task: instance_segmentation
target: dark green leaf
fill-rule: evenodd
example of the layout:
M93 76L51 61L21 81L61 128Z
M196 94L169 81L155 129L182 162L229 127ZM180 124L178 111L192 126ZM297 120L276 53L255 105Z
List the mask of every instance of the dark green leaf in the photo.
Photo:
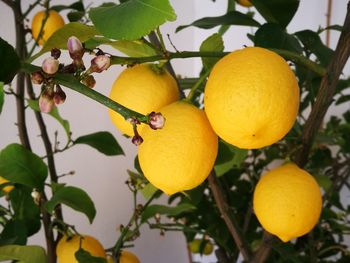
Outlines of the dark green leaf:
M21 262L22 263L47 263L48 261L46 254L45 249L39 246L28 246L12 245L9 245L5 246L0 246L0 261L11 260L17 260Z
M61 10L71 9L79 11L84 11L85 9L83 5L82 1L78 1L72 4L67 6L65 5L59 5L51 6L50 9L53 10L57 11L58 12L63 11Z
M174 207L172 207L161 205L151 205L146 208L142 214L141 218L141 222L144 222L156 215L157 213L162 214L169 216L175 216L181 213L190 211L196 209L196 207L192 205L187 203L183 203L178 205Z
M80 20L84 15L85 13L82 11L71 11L73 12L69 12L67 15L68 18L70 22L76 22Z
M4 89L3 91L4 83L2 82L0 82L0 114L1 114L4 102Z
M279 24L272 23L268 23L260 27L256 33L254 39L255 46L267 48L273 48L292 51L301 54L303 50L301 46L296 37L287 33Z
M332 184L332 183L331 179L327 176L323 174L319 174L321 175L316 175L315 178L318 183L326 192L331 188Z
M335 104L336 105L342 104L342 103L350 101L350 95L343 95L341 96L337 99L337 100Z
M69 37L74 36L78 38L82 42L84 42L98 34L95 27L82 24L78 22L72 22L65 25L54 33L47 41L43 47L40 52L30 58L29 62L33 61L34 59L51 50L52 48L67 49L67 41Z
M207 38L207 39L203 41L200 47L200 52L212 51L221 52L224 50L224 45L222 37L217 33L215 33ZM220 58L202 58L202 60L204 67L208 70L210 70Z
M85 249L80 248L75 254L75 256L79 263L107 263L107 260L103 258L99 257L92 256L89 252L84 250Z
M180 26L176 29L176 33L177 32L181 30L190 26L193 26L205 29L209 29L220 25L235 25L246 26L259 27L260 25L259 23L250 16L239 12L237 11L232 11L222 16L214 17L207 17L194 21L192 24Z
M16 52L12 46L0 37L0 60L2 64L0 68L0 81L6 83L4 84L10 83L20 68L20 60Z
M258 11L265 19L267 22L280 24L284 29L290 22L294 16L298 8L300 1L298 0L268 0L270 1L262 0L251 0L254 6Z
M1 176L13 183L22 184L34 188L43 189L46 178L48 174L47 166L46 165L39 156L38 156L26 149L22 145L16 144L10 144L0 152L0 172Z
M239 168L241 165L242 161L246 158L248 151L244 149L240 149L226 143L222 141L220 141L217 159L215 163L214 169L218 177L223 175L233 168Z
M109 156L118 155L124 155L124 153L122 149L115 138L114 138L112 134L106 131L101 131L103 132L99 132L79 137L74 142L74 144L85 144L90 146L102 153Z
M106 37L118 40L136 40L146 35L167 21L175 21L176 16L168 0L131 0L119 5L92 8L89 13L91 19L98 30L100 32Z
M52 213L55 208L58 204L64 204L73 209L86 215L92 224L94 218L96 214L96 210L93 202L86 192L79 188L74 187L70 186L66 186L59 189L54 193L52 197L45 205L46 208L49 213Z
M318 30L318 34L319 34L327 30L333 30L341 32L343 30L343 26L339 25L333 25L329 26L325 28Z
M0 246L13 244L18 245L25 245L27 241L27 230L25 224L20 220L11 220L9 221L8 221L4 227L4 228L0 234Z

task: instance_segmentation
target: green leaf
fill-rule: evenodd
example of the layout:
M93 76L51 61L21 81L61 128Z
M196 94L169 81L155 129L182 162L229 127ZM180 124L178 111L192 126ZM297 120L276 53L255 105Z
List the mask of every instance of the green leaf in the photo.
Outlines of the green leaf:
M98 34L97 30L92 26L85 25L78 22L72 22L65 25L54 33L47 41L41 50L35 55L31 57L28 61L30 62L37 58L46 52L50 51L52 48L67 49L67 41L69 37L74 36L78 38L82 42L84 42Z
M11 220L7 222L2 231L0 234L0 246L13 244L20 245L25 245L27 241L27 230L25 224L20 220Z
M183 203L178 205L174 207L172 207L161 205L156 205L158 204L148 206L144 211L142 214L141 218L141 222L144 222L151 218L157 214L163 214L169 216L175 216L181 213L190 211L196 209L196 207L191 204L187 203Z
M47 263L48 261L46 254L45 249L39 246L32 245L30 246L10 245L6 245L8 246L1 246L0 249L0 261L11 260L17 260L23 263Z
M316 175L314 176L319 185L327 192L331 188L333 184L331 179L327 176L323 174L319 174L321 175Z
M335 105L337 105L350 101L350 95L343 95L339 97L336 102Z
M107 260L104 258L92 256L89 252L81 248L75 253L75 256L79 263L107 263Z
M88 218L90 223L92 223L94 218L96 214L96 210L93 202L86 192L79 188L74 187L70 186L66 186L61 188L60 188L54 193L52 197L45 205L45 207L49 213L52 213L58 204L63 204L77 211L85 214Z
M115 41L110 43L109 45L123 53L131 57L137 57L152 56L157 54L156 50L151 47L144 42L140 40L129 41L127 40L121 40L119 41Z
M100 32L106 37L118 40L136 40L146 35L167 21L173 21L176 19L176 15L168 0L130 0L119 5L92 8L89 13L91 19L96 28Z
M2 65L0 68L0 81L6 83L4 84L10 83L20 68L20 60L14 48L8 43L0 37L0 60Z
M1 114L4 102L4 89L3 91L4 83L2 82L0 82L0 114Z
M28 150L21 145L17 144L10 144L0 152L0 172L1 176L13 183L22 184L34 188L43 189L46 178L48 174L47 166L42 160L41 158Z
M85 144L90 146L102 153L109 156L118 155L124 155L124 153L121 147L111 133L105 131L95 133L79 137L74 142L74 144Z
M190 26L193 26L205 29L209 29L220 25L235 25L246 26L259 27L261 23L259 23L250 16L246 14L241 13L237 11L232 11L222 16L214 17L208 17L202 18L193 22L192 24L180 26L176 29L176 33L177 32L186 28Z
M77 1L72 4L67 6L65 5L55 5L50 7L51 10L54 10L58 12L63 11L61 10L71 9L79 11L84 11L85 9L83 4L82 1Z
M142 196L143 195L146 200L150 199L158 190L159 192L158 188L157 188L150 183L148 183L148 185L147 183L143 189L141 189Z
M290 22L294 16L299 6L300 0L268 0L270 1L262 0L251 0L254 6L257 10L264 18L267 22L280 24L284 29Z
M214 33L214 34L210 36L205 40L202 43L200 47L200 52L210 51L214 51L221 52L224 50L224 43L221 35L217 33ZM220 58L202 58L202 60L204 67L208 70L210 70Z
M260 27L255 34L254 40L255 46L267 48L273 48L292 51L301 54L303 50L301 46L296 37L287 33L279 24L271 23L267 23Z
M71 11L73 12L69 12L67 15L68 18L70 22L76 22L80 20L85 14L85 12L81 11Z

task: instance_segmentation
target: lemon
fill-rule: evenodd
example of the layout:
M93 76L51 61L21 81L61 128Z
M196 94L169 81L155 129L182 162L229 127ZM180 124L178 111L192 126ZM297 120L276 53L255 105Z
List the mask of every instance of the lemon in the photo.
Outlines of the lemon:
M141 64L124 70L115 81L112 87L109 97L113 100L128 108L145 115L150 113L153 111L157 111L162 107L171 103L179 99L179 93L176 81L167 71L157 72L153 69L154 65L148 64ZM133 136L133 130L131 124L127 121L119 114L112 110L109 110L111 120L118 129L124 134L129 136Z
M138 155L140 166L146 178L155 186L164 192L169 195L182 191L191 189L202 183L207 177L212 169L217 155L218 147L218 139L211 127L204 112L192 105L183 101L178 101L164 107L160 111L166 120L165 125L161 130L153 130L146 125L141 132L144 142L139 146Z
M98 240L93 237L87 235L81 236L75 235L68 239L67 236L63 236L58 243L56 250L57 257L59 263L78 263L75 257L75 253L79 250L81 242L81 246L84 250L89 252L92 256L106 258L105 250Z
M64 21L62 17L61 17L59 13L53 10L49 10L48 15L39 40L38 39L42 24L45 20L46 15L46 11L40 11L36 13L32 21L32 34L34 39L37 40L38 44L41 45L47 41L53 33L59 29L64 26Z
M189 247L192 253L200 253L200 249L201 245L202 242L206 242L204 246L203 253L205 255L210 255L213 251L213 244L209 241L208 240L204 241L200 239L195 239L189 243Z
M140 262L136 255L135 255L131 252L126 250L122 250L121 253L120 257L119 258L119 263L140 263Z
M248 0L237 0L237 2L241 5L245 7L251 7L252 5L252 3Z
M294 238L299 237L311 231L318 221L320 216L322 205L322 200L320 188L316 181L311 175L294 164L286 164L270 171L263 175L255 188L253 202L254 210L257 217L264 229L273 234L279 237L282 241L286 242Z
M266 49L257 47L250 47L235 51L224 57L215 65L209 77L205 88L204 103L207 116L215 132L225 141L237 147L247 149L255 149L270 145L281 139L286 135L293 125L297 115L299 104L299 90L296 78L289 66L284 59L275 53Z
M0 189L4 192L7 193L8 193L14 189L14 186L9 185L7 186L6 186ZM0 185L3 184L10 182L6 179L0 176Z

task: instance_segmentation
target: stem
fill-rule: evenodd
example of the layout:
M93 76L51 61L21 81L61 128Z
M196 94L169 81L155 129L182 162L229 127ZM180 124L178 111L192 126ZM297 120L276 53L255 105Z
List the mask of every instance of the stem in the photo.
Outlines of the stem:
M328 28L329 27L331 23L332 7L332 0L328 0L327 8L326 19L326 28ZM328 29L326 32L326 46L329 47L330 43L330 36L331 30Z
M166 53L167 52L164 41L163 37L160 31L159 27L157 27L156 31L158 39L159 39L161 50L162 48L162 51Z
M189 102L192 101L192 100L194 96L196 91L207 78L209 76L210 72L210 70L207 70L198 80L193 86L190 91L190 92L185 100Z

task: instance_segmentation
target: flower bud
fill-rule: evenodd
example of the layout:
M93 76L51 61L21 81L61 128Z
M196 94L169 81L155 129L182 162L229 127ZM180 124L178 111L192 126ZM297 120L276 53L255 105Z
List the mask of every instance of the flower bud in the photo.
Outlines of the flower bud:
M131 117L126 120L132 124L133 125L137 125L142 123L138 120L138 119L134 117Z
M49 57L44 60L42 64L42 70L46 73L51 75L56 73L58 71L59 65L59 61L56 59L52 57Z
M143 139L140 135L136 134L138 135L135 135L132 139L132 143L137 146L139 146L141 143L142 145Z
M39 192L35 189L34 188L31 194L31 195L33 199L35 204L39 205L40 204L41 196L40 192Z
M39 72L33 72L31 75L31 80L33 84L42 84L42 83L44 79L43 74L42 76L41 72L37 71Z
M82 44L78 38L74 36L72 36L68 39L67 44L70 56L73 60L77 60L79 61L81 60L83 56L85 51L82 45Z
M39 100L39 107L41 112L47 113L51 112L51 111L55 105L54 98L54 93L52 88L46 88L41 94Z
M88 75L84 77L81 81L81 83L87 86L87 87L94 88L96 83L96 81L92 75Z
M98 55L93 59L91 60L91 64L90 71L98 73L100 73L103 71L108 69L110 65L110 59L108 56L104 55Z
M51 49L51 57L56 58L54 59L58 59L60 57L61 53L60 49L56 48L52 48L54 49Z
M54 97L53 99L55 104L58 105L64 103L66 99L66 95L64 91L63 91L59 85L56 85L56 91L54 93Z
M149 119L148 120L149 125L152 129L157 130L155 129L160 129L164 127L165 119L161 113L159 113L151 112L148 116Z

